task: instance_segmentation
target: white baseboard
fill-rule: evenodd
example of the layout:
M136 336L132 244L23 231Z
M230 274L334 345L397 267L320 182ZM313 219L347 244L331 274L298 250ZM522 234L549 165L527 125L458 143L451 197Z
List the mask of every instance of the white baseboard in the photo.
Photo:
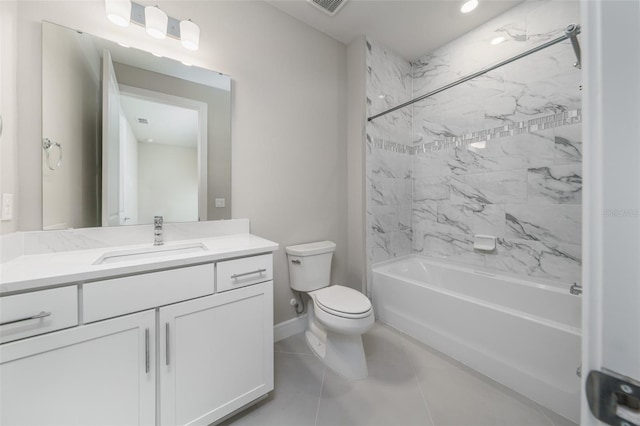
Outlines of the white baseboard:
M274 342L282 340L299 333L305 330L307 322L307 313L298 317L287 320L277 324L274 327Z

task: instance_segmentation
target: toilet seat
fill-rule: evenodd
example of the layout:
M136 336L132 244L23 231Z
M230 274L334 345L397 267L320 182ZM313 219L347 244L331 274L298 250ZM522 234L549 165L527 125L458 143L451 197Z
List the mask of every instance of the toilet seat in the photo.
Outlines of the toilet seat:
M346 287L337 285L333 285L315 291L311 293L316 307L329 314L344 318L350 318L355 319L364 318L370 315L372 311L372 305L368 298L363 294L353 289Z

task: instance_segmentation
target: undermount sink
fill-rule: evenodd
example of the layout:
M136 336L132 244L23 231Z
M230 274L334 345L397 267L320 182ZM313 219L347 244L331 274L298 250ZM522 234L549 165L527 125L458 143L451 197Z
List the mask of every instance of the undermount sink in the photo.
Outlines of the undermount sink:
M183 254L203 252L207 250L206 246L200 243L163 246L157 246L108 252L99 257L92 265L97 265L129 261L155 258Z

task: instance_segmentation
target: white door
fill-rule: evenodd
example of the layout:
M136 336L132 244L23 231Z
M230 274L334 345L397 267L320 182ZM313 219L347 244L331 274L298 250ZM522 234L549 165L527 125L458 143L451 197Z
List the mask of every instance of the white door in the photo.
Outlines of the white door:
M153 425L155 421L155 312L153 310L5 344L0 347L0 374L2 379L0 425L75 425L79 426L100 425Z
M124 224L123 201L121 171L122 152L120 133L120 92L109 50L104 49L103 53L102 86L103 101L102 124L102 225L107 226Z
M272 281L160 308L159 321L160 421L161 425L207 425L229 414L273 389L273 313Z
M582 0L584 30L582 38L585 53L584 82L584 240L583 361L583 391L581 425L609 424L624 425L640 425L640 290L640 1Z

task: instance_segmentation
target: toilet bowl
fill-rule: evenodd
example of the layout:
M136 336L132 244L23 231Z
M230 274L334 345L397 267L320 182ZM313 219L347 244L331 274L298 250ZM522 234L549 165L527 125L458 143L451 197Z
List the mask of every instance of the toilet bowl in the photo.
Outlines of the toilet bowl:
M307 294L311 300L308 306L308 320L305 338L310 348L323 362L326 366L345 378L353 380L361 380L367 377L368 373L365 354L361 336L373 326L375 320L372 304L365 295L351 288L338 285L329 285L331 258L336 244L325 241L286 247L287 252L291 285L293 289Z

